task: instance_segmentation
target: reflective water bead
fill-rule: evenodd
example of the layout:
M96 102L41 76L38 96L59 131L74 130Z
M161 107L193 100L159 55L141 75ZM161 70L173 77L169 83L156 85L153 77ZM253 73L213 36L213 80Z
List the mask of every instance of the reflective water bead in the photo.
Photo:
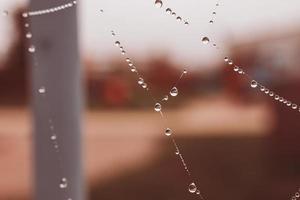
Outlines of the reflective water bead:
M256 88L258 85L258 83L254 80L251 81L251 86L252 88Z
M161 110L161 104L160 103L156 103L154 107L154 109L156 112L160 112Z
M229 58L228 57L224 57L224 61L227 62L229 61Z
M28 50L30 53L34 53L35 51L36 50L34 45L30 45L28 49Z
M125 55L126 51L124 50L122 50L121 53L123 55Z
M280 97L279 100L281 102L285 101L284 100L283 97Z
M292 104L289 100L286 104L287 106L291 106Z
M172 134L172 130L169 128L168 127L165 131L165 135L167 136L171 136Z
M180 22L182 21L182 18L179 16L175 19Z
M177 155L181 154L180 153L179 150L176 150L175 153Z
M212 24L215 22L212 20L210 20L209 23Z
M142 88L146 89L147 88L147 84L145 83L143 83L141 84Z
M139 86L140 85L144 83L144 82L143 78L140 77L138 81Z
M265 87L264 86L260 86L260 91L263 91L261 92L265 91Z
M127 63L131 62L130 58L126 58L126 62L129 62Z
M178 95L178 89L175 87L173 87L170 92L170 95L174 97Z
M51 135L50 139L53 140L53 141L57 139L57 138L56 134L52 134L54 135Z
M237 72L239 71L239 67L238 66L234 66L233 69L236 73Z
M298 192L296 192L295 195L296 198L299 198L300 197L300 193Z
M163 6L163 2L160 0L155 0L155 5L156 7L161 8Z
M215 11L211 14L216 15L216 12Z
M277 100L279 100L279 96L277 95L275 95L274 99Z
M167 14L172 14L172 10L169 8L167 8L166 11Z
M184 22L185 25L189 25L189 22L187 21Z
M233 61L231 60L229 60L228 63L229 65L233 65Z
M43 86L39 88L38 91L40 94L45 94L46 92L46 88Z
M3 16L8 16L8 11L7 10L3 10L2 12Z
M68 184L67 179L64 177L63 177L60 182L59 186L62 190L63 189L67 188Z
M243 68L242 70L241 67L238 71L239 74L244 74Z
M203 45L204 44L208 44L210 40L209 39L208 37L203 37L202 40Z
M119 47L121 43L118 41L117 42L116 40L115 45Z
M187 74L187 70L185 68L183 71L183 74Z
M270 90L269 92L269 89L265 89L265 94L269 94Z
M137 72L137 70L135 66L132 66L130 70L132 71L130 72Z
M200 195L200 190L197 190L196 193L198 195Z
M23 25L27 28L30 26L28 25L30 24L26 23Z
M176 13L174 12L173 11L171 15L173 16L176 16Z
M27 34L26 32L26 38L30 39L31 37L32 39L32 35L29 31Z
M273 97L274 96L274 92L271 91L269 94L270 97Z
M188 189L190 193L195 193L197 190L196 184L193 182L189 185Z
M168 101L169 98L168 95L165 95L162 100L163 101Z
M292 106L292 110L293 108L294 110L297 109L298 105L297 107L297 104L293 104Z

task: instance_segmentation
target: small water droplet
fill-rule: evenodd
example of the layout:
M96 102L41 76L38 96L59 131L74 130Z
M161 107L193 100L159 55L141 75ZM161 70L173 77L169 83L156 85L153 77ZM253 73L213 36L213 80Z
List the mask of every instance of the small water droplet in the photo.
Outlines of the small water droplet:
M165 131L165 135L167 136L171 136L172 134L172 130L169 128L168 127Z
M265 87L264 86L260 86L260 91L263 91L261 92L265 91Z
M213 24L214 22L215 21L211 20L210 19L209 24Z
M238 66L234 66L233 69L236 73L237 72L239 71L239 67Z
M187 70L185 68L183 71L184 74L187 74Z
M188 188L189 192L191 193L195 193L197 191L197 187L196 187L195 183L191 183Z
M39 88L38 91L40 94L45 94L46 92L46 88L43 86Z
M254 80L251 81L251 86L252 88L256 88L258 85L258 83Z
M293 108L294 110L297 109L298 105L297 107L297 104L293 104L292 106L292 110Z
M124 50L122 50L121 53L123 55L125 55L126 51Z
M186 21L183 23L187 26L190 24L188 23L190 22Z
M117 42L116 40L115 45L119 47L121 43L118 41Z
M265 89L265 94L269 94L270 90L269 92L269 89Z
M165 95L163 99L161 100L164 101L168 101L169 97L168 95Z
M208 44L210 40L209 39L208 37L203 37L202 40L203 45L204 44Z
M200 195L200 190L197 190L196 193L198 195Z
M292 104L289 100L286 104L289 108Z
M143 83L141 84L142 88L146 89L147 87L147 83Z
M133 66L130 68L131 72L135 72L133 73L137 72L137 70L135 66Z
M30 45L28 49L28 52L32 53L36 52L34 51L36 50L34 45Z
M60 182L59 186L62 190L63 189L67 188L68 184L68 182L66 178L64 177L63 177Z
M26 23L23 25L27 28L30 26L28 25L30 24Z
M127 63L131 62L130 58L126 58L126 62L129 62Z
M277 95L275 95L274 99L277 100L279 100L280 97Z
M216 12L215 11L211 14L216 15Z
M24 12L23 14L22 12L22 17L25 18L29 17L28 16L28 13Z
M57 135L56 134L52 134L54 135L51 135L50 139L53 141L57 139Z
M182 21L182 18L179 16L175 19L180 22Z
M228 57L224 57L224 61L227 62L229 61L229 58Z
M5 15L5 17L9 15L7 14L9 14L7 10L3 10L2 13L4 17Z
M176 148L175 154L178 155L180 154L179 150L177 149Z
M270 97L273 97L274 96L274 92L270 91L269 94Z
M156 7L161 8L163 6L163 2L160 0L155 0L155 5Z
M32 34L33 33L30 32L26 33L26 38L28 38L28 39L32 38Z
M173 16L176 16L176 13L174 12L173 11L171 15Z
M300 193L298 192L296 192L295 195L296 198L299 198L300 197Z
M228 63L229 65L233 65L233 61L231 60L229 60Z
M160 103L156 103L154 107L154 109L156 112L160 112L162 108L161 109L161 104Z
M170 92L170 95L174 97L178 95L178 89L175 87L173 87Z
M144 83L144 79L140 77L138 81L138 84L141 85Z
M100 9L100 12L103 13L105 11L102 9Z
M166 13L171 15L172 14L172 10L169 8L167 8L166 11Z

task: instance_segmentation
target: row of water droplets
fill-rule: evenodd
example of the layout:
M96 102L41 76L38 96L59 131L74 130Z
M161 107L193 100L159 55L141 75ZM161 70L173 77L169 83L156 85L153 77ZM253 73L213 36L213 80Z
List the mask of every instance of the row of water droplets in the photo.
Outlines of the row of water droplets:
M185 25L189 25L188 19L187 21L186 19L184 20L181 16L177 15L177 13L175 11L168 7L168 8L165 9L165 12L169 15L173 17L175 17L176 21L181 22ZM159 8L163 8L164 6L163 2L160 0L155 0L155 6Z
M298 200L300 197L300 189L299 187L297 191L290 199L291 200Z
M119 48L119 49L121 53L125 58L125 60L129 67L129 70L137 75L137 84L141 86L149 95L153 101L154 105L154 111L159 113L164 123L165 128L164 133L166 136L170 138L175 148L175 154L179 157L185 171L188 177L191 179L191 173L178 146L174 137L174 134L171 128L167 125L167 121L165 116L163 112L162 101L168 101L169 97L169 96L174 97L178 96L179 92L177 86L182 78L183 78L183 76L187 74L187 70L183 70L183 71L178 79L169 92L169 95L165 95L161 101L157 101L152 94L150 89L144 78L138 70L136 66L130 57L128 57L124 47L121 42L117 39L115 38L117 37L115 32L111 30L111 35L113 36L114 40L114 45ZM188 185L188 191L193 194L197 194L202 199L204 199L201 194L194 181L190 181L192 182Z
M31 31L30 30L30 22L29 24L30 17L46 14L63 10L67 8L73 7L77 3L76 1L72 1L71 3L64 4L53 8L43 9L45 10L31 11L22 13L23 18L25 19L25 23L24 26L26 30L25 36L28 41L29 46L28 46L27 50L31 55L32 62L34 67L35 68L39 67L36 57L35 52L36 54L36 47L32 42L33 35ZM64 191L65 195L65 199L68 200L72 200L72 198L67 197L67 193L66 189L68 188L69 182L68 184L68 179L62 174L64 166L63 167L62 160L58 139L58 136L56 132L54 123L52 117L47 117L49 118L48 123L50 134L49 133L50 140L55 151L57 155L57 161L59 168L59 173L61 178L59 179L58 183L58 187ZM46 98L47 90L45 86L41 85L37 90L38 93L44 102L46 103Z
M224 60L226 64L232 67L234 72L238 73L238 74L246 76L247 79L248 77L250 87L254 89L257 89L264 94L268 95L270 97L276 101L277 101L285 105L293 110L300 112L300 107L295 103L281 96L257 81L257 80L252 79L250 75L247 73L245 71L242 67L235 65L233 61L227 57L225 57Z
M257 81L251 78L251 76L247 73L245 71L242 67L235 65L233 61L223 54L225 63L229 64L228 65L233 67L233 71L241 75L243 75L247 77L250 81L250 87L256 89L257 89L277 101L285 105L293 110L298 111L300 112L300 105L298 105L277 94L276 94L265 86L261 84ZM215 21L217 12L216 11L220 4L218 0L215 5L214 11L212 12L212 16L209 22L209 24L213 24ZM201 38L202 43L204 44L208 44L210 43L210 39L206 36L205 36ZM300 196L300 187L297 192L295 194L291 199L292 200L297 200ZM159 0L155 0L155 5L159 4L163 5L163 2ZM218 49L219 49L215 43L214 42L212 46L217 48Z

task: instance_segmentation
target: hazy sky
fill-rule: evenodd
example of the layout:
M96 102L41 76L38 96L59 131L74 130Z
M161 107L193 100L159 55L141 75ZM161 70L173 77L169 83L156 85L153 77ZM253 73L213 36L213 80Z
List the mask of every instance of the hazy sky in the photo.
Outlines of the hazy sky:
M82 51L104 59L111 55L118 55L119 51L113 46L113 42L109 32L112 29L116 31L128 52L139 57L145 57L163 52L168 52L176 62L189 65L199 62L210 62L216 58L217 53L215 49L201 43L201 36L207 36L212 39L221 47L246 37L249 38L258 36L267 30L276 29L280 30L286 27L293 27L299 26L300 14L300 0L262 0L258 1L250 0L219 0L220 6L215 10L215 5L217 1L211 0L163 0L164 5L161 9L154 6L154 0L83 0L79 2L81 41ZM10 31L9 24L9 17L2 17L0 23L4 24L0 29L3 47L0 52L5 51L5 46L8 41L6 37ZM170 16L164 12L168 6L184 19L187 19L191 24L187 27L176 21L175 18ZM0 5L3 10L9 10L17 3L27 2L23 0L0 0ZM208 23L212 16L213 11L216 11L215 23L212 25ZM105 10L103 14L98 11L101 9ZM60 1L53 1L55 6ZM221 52L227 52L224 48Z

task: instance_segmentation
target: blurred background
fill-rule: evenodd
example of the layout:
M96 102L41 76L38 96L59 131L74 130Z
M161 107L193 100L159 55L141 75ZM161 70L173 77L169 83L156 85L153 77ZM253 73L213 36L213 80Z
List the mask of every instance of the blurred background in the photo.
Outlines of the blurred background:
M114 45L109 31L114 29L125 48L150 85L155 97L163 97L180 75L183 69L187 69L188 73L178 86L180 96L170 99L167 105L163 107L187 162L205 197L209 199L287 199L296 192L300 185L300 133L299 114L258 91L250 88L249 81L233 72L223 61L223 54L232 58L236 64L248 71L251 76L277 93L296 103L300 102L300 24L300 4L298 0L285 1L275 0L254 1L248 0L241 1L229 0L220 1L220 6L215 10L215 1L179 0L169 0L164 3L190 22L191 26L186 27L180 24L161 9L155 7L152 0L143 1L135 0L103 0L99 1L87 0L79 2L79 27L82 62L86 105L83 113L84 125L83 133L85 174L89 199L194 199L187 191L188 182L170 141L164 137L160 116L153 112L153 103L143 89L139 87L133 74L129 72L124 59ZM0 143L0 199L13 200L23 200L32 199L33 183L32 160L32 121L30 107L30 92L29 66L27 61L25 32L20 14L26 9L27 2L23 0L0 1L3 14L0 18ZM207 36L218 45L219 50L201 43L201 36ZM217 12L214 24L209 24L213 10ZM100 9L104 10L104 14L99 14Z

